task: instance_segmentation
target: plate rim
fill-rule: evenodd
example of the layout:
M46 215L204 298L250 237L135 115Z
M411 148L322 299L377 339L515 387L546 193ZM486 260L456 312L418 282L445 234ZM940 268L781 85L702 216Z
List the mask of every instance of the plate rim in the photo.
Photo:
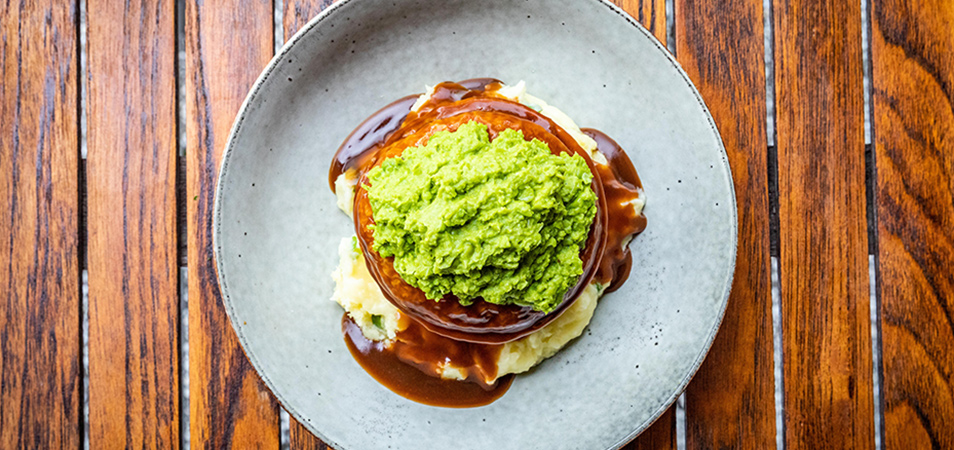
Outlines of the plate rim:
M289 403L276 389L276 385L261 369L261 365L256 356L247 350L247 340L239 325L229 291L227 279L222 263L221 231L222 195L229 164L239 132L252 102L256 100L261 88L296 43L334 12L353 2L369 2L385 0L338 0L311 19L283 44L255 80L237 112L227 138L216 180L212 212L212 236L213 264L222 304L239 341L243 353L271 393L291 417L325 443L335 449L346 450L337 443L331 440ZM647 421L611 446L606 450L617 450L633 440L657 421L666 409L670 408L684 391L698 371L711 349L725 316L735 273L738 250L738 208L734 179L723 140L709 109L694 83L669 50L648 30L629 14L608 0L578 0L593 2L606 8L619 16L649 40L677 72L698 102L715 137L722 164L728 176L731 210L731 242L728 269L717 318L708 333L704 347L692 363L690 369L673 392L652 414L652 419Z

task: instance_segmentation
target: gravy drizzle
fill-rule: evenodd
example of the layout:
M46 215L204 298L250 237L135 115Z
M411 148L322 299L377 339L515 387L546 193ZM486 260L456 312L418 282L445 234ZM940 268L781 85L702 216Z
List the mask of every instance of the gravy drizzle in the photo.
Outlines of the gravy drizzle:
M395 393L414 401L433 406L460 408L483 406L493 402L506 392L512 381L513 375L502 377L493 384L487 384L480 376L472 375L465 382L438 378L435 361L444 361L447 357L457 365L470 359L469 373L496 372L496 362L501 346L462 343L428 332L414 323L400 333L389 347L383 343L368 340L349 316L345 313L342 319L342 328L349 351L357 361L372 377ZM439 352L447 350L449 357Z
M632 209L632 202L640 196L641 184L632 162L616 142L598 130L583 129L584 133L594 139L607 161L606 165L595 163L568 133L548 118L527 107L496 94L503 83L490 77L436 85L429 100L416 112L411 110L419 95L405 97L383 108L367 119L351 133L335 154L329 173L329 184L334 192L336 178L352 169L359 180L354 205L356 230L370 271L385 295L408 319L409 326L387 345L366 339L356 324L345 313L341 326L349 350L362 367L377 380L396 393L417 402L444 407L471 407L489 404L504 394L513 379L511 375L487 384L497 373L496 363L503 343L517 339L544 326L562 313L592 279L607 287L607 293L616 290L628 277L633 261L627 240L646 229L646 217ZM391 258L382 258L371 248L373 219L364 186L366 172L388 158L398 156L406 148L425 144L429 136L440 130L454 131L459 126L472 120L487 124L492 139L505 128L521 129L527 139L536 138L546 143L553 153L576 153L584 158L594 175L593 188L598 197L596 218L581 256L584 261L584 273L577 285L570 289L560 307L548 316L527 307L493 305L478 299L469 307L462 306L451 295L437 302L425 299L421 291L403 282L393 269ZM465 382L439 379L440 367L450 361L466 378Z

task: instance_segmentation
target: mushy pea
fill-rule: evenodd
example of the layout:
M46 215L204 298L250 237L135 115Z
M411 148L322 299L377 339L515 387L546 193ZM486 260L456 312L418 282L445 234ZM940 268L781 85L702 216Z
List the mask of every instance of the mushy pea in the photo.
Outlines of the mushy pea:
M401 156L389 159L369 172L367 191L375 222L373 249L383 257L393 256L395 269L407 283L422 290L429 299L437 300L448 294L455 294L463 305L470 305L478 296L493 304L516 304L549 313L559 305L566 291L575 284L582 271L581 251L596 213L596 195L591 188L592 174L580 155L553 155L545 142L525 139L521 131L506 129L491 142L486 125L470 121L454 132L441 131L431 136L425 146L407 148Z

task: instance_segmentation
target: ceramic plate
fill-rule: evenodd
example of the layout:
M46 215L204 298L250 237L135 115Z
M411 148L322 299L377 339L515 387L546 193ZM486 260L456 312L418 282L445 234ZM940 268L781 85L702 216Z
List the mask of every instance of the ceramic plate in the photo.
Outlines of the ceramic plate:
M288 412L324 441L338 449L597 449L618 448L642 431L677 398L702 361L718 329L730 289L736 249L736 209L731 176L722 144L702 99L664 47L622 10L600 0L416 0L405 1L343 0L316 17L283 48L254 85L234 124L221 170L215 208L215 253L224 303L251 363ZM601 129L624 146L641 175L646 193L648 229L630 244L636 261L627 284L602 299L585 334L533 371L516 378L508 393L490 406L468 409L446 409L421 405L397 396L368 376L349 354L340 330L341 308L330 300L339 240L354 233L351 220L338 210L326 176L335 149L361 121L387 103L441 81L493 76L512 84L525 79L531 93L562 109L582 126Z

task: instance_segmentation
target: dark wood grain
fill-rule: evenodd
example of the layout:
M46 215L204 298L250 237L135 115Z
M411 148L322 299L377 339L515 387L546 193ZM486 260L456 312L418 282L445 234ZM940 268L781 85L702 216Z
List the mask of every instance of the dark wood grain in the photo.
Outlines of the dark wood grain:
M631 15L641 24L646 28L661 42L665 45L667 42L667 25L666 4L666 0L610 0L615 4Z
M664 450L677 448L677 439L675 413L675 405L669 408L647 429L631 442L624 446L621 450Z
M724 2L676 0L676 53L680 62L701 93L721 134L732 171L736 195L739 228L736 265L731 295L721 328L705 361L686 390L687 418L687 446L692 449L769 448L775 445L775 420L769 228L769 206L767 170L765 80L762 0L736 0Z
M283 5L283 19L284 39L287 41L305 25L311 19L325 9L333 4L336 0L286 0Z
M104 0L87 1L88 32L88 107L87 198L89 313L89 436L91 448L179 448L178 273L176 256L175 133L175 4L155 0L127 3Z
M923 1L877 0L872 3L872 43L873 101L877 187L878 260L881 313L884 423L885 449L954 448L954 291L954 53L954 3L945 0Z
M299 450L331 450L331 447L325 444L319 439L316 437L301 424L297 421L291 418L290 423L290 449Z
M861 31L860 2L836 0L774 0L778 177L785 437L786 449L862 449L874 446L872 375L865 192Z
M216 179L225 143L234 118L250 87L273 53L273 13L271 0L245 1L186 2L185 9L187 180L188 245L190 369L190 414L191 444L193 448L279 448L279 424L277 403L258 376L244 354L221 302L213 258L212 241L212 213Z
M79 149L78 144L77 9L50 1L23 1L0 3L0 63L3 71L0 86L0 189L2 241L0 245L0 448L79 448L82 444L82 362L81 358L78 172Z

